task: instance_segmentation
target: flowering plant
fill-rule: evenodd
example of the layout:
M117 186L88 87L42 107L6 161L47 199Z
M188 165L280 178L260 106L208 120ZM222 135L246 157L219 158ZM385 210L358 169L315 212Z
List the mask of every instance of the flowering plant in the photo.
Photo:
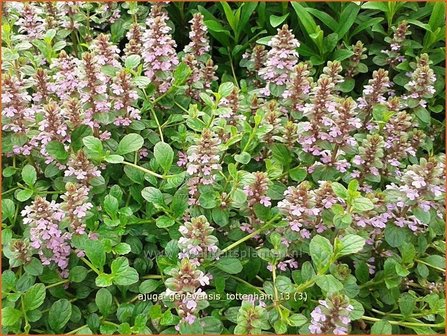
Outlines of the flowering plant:
M44 2L40 3L10 2L3 4L2 44L2 151L3 155L2 232L2 325L4 334L208 334L212 333L241 334L435 334L445 329L444 275L445 271L445 163L443 106L444 102L444 3L431 3L236 3Z

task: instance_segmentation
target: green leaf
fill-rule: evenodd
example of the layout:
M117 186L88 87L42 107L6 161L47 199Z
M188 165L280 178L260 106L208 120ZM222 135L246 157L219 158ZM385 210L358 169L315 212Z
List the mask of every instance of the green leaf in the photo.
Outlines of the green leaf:
M326 266L327 266L331 259L333 255L333 249L332 245L328 239L319 235L315 235L312 239L310 243L309 249L311 257L316 269L320 270Z
M289 293L293 292L294 288L292 282L290 278L285 276L279 275L276 279L276 286L280 293Z
M381 320L374 323L371 328L371 334L377 334L381 335L388 334L392 334L392 325L387 321L385 320Z
M157 206L164 206L165 204L163 196L160 190L153 187L147 187L142 190L141 194L145 200Z
M117 154L122 155L137 151L142 147L144 143L144 138L140 135L135 133L131 133L123 137L119 143L117 149Z
M329 294L337 292L343 289L343 284L332 275L322 275L324 276L317 277L316 282L317 285L324 291Z
M226 83L222 83L219 87L218 92L221 96L222 97L226 97L230 95L234 89L234 84L231 82L224 82ZM212 106L212 103L211 104Z
M105 288L100 288L96 294L95 301L95 302L99 310L103 316L107 316L111 311L111 309L113 302L113 297L109 290Z
M49 155L56 159L56 160L63 161L67 160L69 156L68 152L66 151L64 145L60 142L56 141L52 141L47 144L45 148Z
M237 274L241 272L243 268L243 267L239 259L234 258L230 257L222 257L216 262L215 266L221 270L227 273L232 274Z
M337 31L338 24L336 20L330 15L318 9L310 8L312 7L307 7L306 10L308 12L312 15L317 18L324 24L333 31Z
M14 202L10 199L2 199L2 218L4 219L8 218L10 221L14 218L15 212L15 206Z
M127 56L125 60L125 67L128 69L133 69L138 66L141 60L141 57L138 55L129 55L131 56Z
M180 324L179 328L180 334L185 335L199 335L204 333L203 330L203 328L199 320L196 320L193 324L185 323L185 322Z
M41 275L43 271L43 267L42 262L38 260L39 259L33 257L30 262L25 265L24 266L25 271L29 274L35 276L39 276Z
M431 121L431 117L429 111L428 113L427 109L421 106L419 106L413 110L415 111L414 112L417 117L423 124L430 125Z
M165 215L162 215L156 219L156 226L160 228L166 228L171 226L175 224L175 221L171 218Z
M128 286L138 282L139 278L137 271L133 268L129 266L128 258L123 257L119 257L113 261L111 265L112 274L113 278L113 283L117 285Z
M33 186L37 179L37 175L36 170L32 165L25 165L23 168L21 173L23 181L29 186Z
M408 233L407 229L398 227L395 225L387 225L387 226L384 231L385 237L385 241L392 247L397 247L401 246L404 242L406 242L409 237L409 233Z
M101 67L101 72L105 74L110 77L114 77L117 73L118 72L118 68L115 67L110 65L105 65Z
M184 63L180 63L175 70L173 74L174 81L174 85L182 85L188 78L191 75L192 71L189 67L189 66Z
M372 210L374 209L374 205L370 199L363 197L358 197L353 200L352 205L354 210L361 212Z
M120 255L124 255L129 253L131 252L131 248L129 244L125 243L119 243L113 248L114 252Z
M21 311L18 310L12 307L4 307L6 308L2 308L2 325L5 327L9 327L14 325L20 320L22 315Z
M418 219L425 224L430 224L431 216L430 211L425 211L419 207L415 207L412 211L416 218Z
M92 130L89 126L85 125L82 125L78 127L71 133L71 148L76 151L80 149L82 147L83 139L84 137L91 136L92 134Z
M408 293L402 293L398 300L400 311L404 316L410 316L413 312L416 306L416 298L412 295Z
M85 267L81 266L75 266L69 270L69 279L70 281L78 283L83 281L86 278L87 274L87 270Z
M276 320L273 325L275 333L276 334L285 334L287 331L287 324L285 322L280 319Z
M165 173L169 171L173 162L174 157L174 153L170 145L164 142L158 142L154 147L154 155L155 159L157 162L163 169Z
M365 239L357 235L352 234L348 234L337 241L336 249L336 253L338 257L339 257L360 252L363 248L365 244Z
M95 267L102 269L106 261L106 255L103 244L100 240L89 240L87 244L85 246L85 251L86 255Z
M289 14L289 13L286 14L281 16L271 15L270 16L270 22L271 26L275 28L282 24L287 18Z
M306 178L307 174L307 169L303 167L296 167L294 168L289 170L289 174L292 180L293 180L296 182L300 182L304 180Z
M302 24L309 35L317 32L317 26L313 18L312 17L299 2L291 2L292 6L294 9L297 15L298 19Z
M30 311L36 309L42 305L44 301L46 296L46 292L45 285L41 283L37 284L35 284L28 289L25 293L23 297L23 303L25 310Z
M106 195L104 199L103 205L104 211L114 219L117 214L119 206L119 202L118 201L114 196L110 195Z
M160 282L152 279L150 279L142 282L139 286L139 292L142 294L150 293L157 289L160 285Z
M242 153L234 155L234 159L238 162L243 164L247 164L249 163L251 159L251 155L247 152L242 152Z
M214 208L218 206L218 202L217 198L219 197L218 193L214 191L210 191L212 192L206 192L201 194L199 198L199 202L200 206L206 209L210 209Z
M103 146L101 141L97 138L93 136L86 136L88 137L84 137L82 141L83 143L86 148L86 153L91 157L95 159L100 159L103 155Z
M288 319L288 323L290 326L299 327L303 325L307 322L307 318L302 314L292 314Z
M115 164L120 163L121 163L125 160L124 159L121 155L117 155L111 154L113 155L108 155L103 159L107 162Z
M112 285L113 283L113 276L112 274L108 274L102 273L100 274L99 274L95 281L96 286L101 287L107 287Z
M203 328L203 330L205 335L212 334L222 334L223 326L222 322L220 319L213 316L207 316L200 319L200 323Z
M27 201L33 194L33 190L29 189L24 189L26 190L22 190L18 191L16 195L15 196L18 201L23 202Z
M357 19L357 15L361 7L354 3L349 3L344 9L341 14L338 27L336 31L339 37L339 39L342 39L352 26Z
M146 88L147 86L151 84L151 80L147 77L143 76L138 76L133 78L133 84L140 88Z
M332 184L331 185L334 192L337 196L345 200L348 198L348 190L341 184L337 182L332 182Z
M54 302L49 311L48 321L49 325L53 330L57 331L61 330L66 325L70 318L72 313L72 307L70 302L66 299L61 299L55 302Z
M357 320L361 318L364 315L365 311L362 304L359 302L353 299L350 299L350 304L352 305L354 309L350 312L350 316L351 320Z

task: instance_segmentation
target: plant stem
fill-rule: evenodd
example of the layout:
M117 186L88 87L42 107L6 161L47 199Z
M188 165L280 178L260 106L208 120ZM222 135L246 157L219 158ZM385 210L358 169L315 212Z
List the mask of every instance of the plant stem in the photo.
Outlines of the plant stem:
M142 276L142 279L162 279L162 276L160 275L154 274L156 275L148 275Z
M277 214L270 220L264 225L260 228L248 235L231 244L222 250L219 254L220 255L221 255L236 247L247 240L248 240L264 231L272 222L279 218L279 215Z
M132 163L131 162L123 161L122 164L124 164L140 170L150 175L160 178L164 179L169 178L174 176L176 175L161 175L145 168Z
M162 131L161 126L159 122L158 118L154 109L155 108L152 108L150 109L153 116L156 122L158 128L161 141L164 142L163 132Z
M231 55L231 51L229 47L228 49L228 55L231 68L233 77L235 82L235 84L238 89L240 88L239 85L235 71L232 58Z
M372 308L371 311L382 315L389 316L398 317L402 318L403 316L402 314L394 313L383 312L379 310ZM432 312L428 311L424 312L418 313L413 313L412 312L411 317L421 317L426 316L430 314L432 314Z
M393 325L397 325L407 327L426 327L441 328L445 326L445 322L443 322L436 324L429 324L413 322L396 321L392 321L388 320L386 321ZM367 316L362 316L361 319L368 321L374 322L381 321L381 319L371 317Z
M446 272L447 271L434 265L428 263L419 259L415 259L416 262L423 264L439 271L443 273L444 273Z
M27 333L28 335L31 326L29 324L24 304L23 296L20 297L21 303L21 309L24 317L25 323L24 331L26 335Z
M88 325L86 324L78 328L66 333L67 334L75 334L79 331L86 327L88 327Z
M45 288L48 289L53 287L57 287L58 286L69 282L69 279L67 279L65 280L51 284L46 286Z
M99 275L100 273L100 271L91 263L84 257L81 257L81 260L90 267L93 271Z
M228 275L232 278L252 288L262 294L264 293L263 291L254 285L238 277L233 275Z
M19 187L15 187L6 191L1 194L3 196L9 194L9 193L14 191L18 189L19 189Z

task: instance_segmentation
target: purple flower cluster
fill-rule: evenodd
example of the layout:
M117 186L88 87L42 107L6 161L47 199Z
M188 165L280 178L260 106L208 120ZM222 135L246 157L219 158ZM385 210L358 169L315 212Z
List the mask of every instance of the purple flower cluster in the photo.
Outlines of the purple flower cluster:
M137 23L133 23L130 27L130 28L126 35L128 42L125 47L124 52L126 56L135 55L140 55L142 51L142 43L143 45L142 38L143 40L142 31L143 29L141 25Z
M148 28L143 35L143 50L142 55L144 62L144 67L145 75L156 85L157 89L160 93L166 92L171 85L172 76L172 72L179 63L176 51L176 43L170 35L171 29L167 24L168 16L166 11L160 3L152 4L151 12L146 23Z
M19 78L6 75L3 79L2 101L3 107L2 115L7 118L3 123L3 130L10 130L15 133L24 134L26 133L30 124L34 122L35 109L32 109L29 104L32 98L25 89L25 84L23 80Z
M413 231L418 232L422 232L426 230L427 224L415 215L417 210L427 213L432 209L436 212L438 217L442 219L445 210L439 201L443 199L445 178L444 177L445 165L443 156L438 158L432 157L428 159L421 158L420 163L410 166L405 170L400 178L403 184L397 185L393 183L387 186L390 201L388 207L394 222L401 227L408 227Z
M217 245L218 241L216 237L212 235L214 228L210 225L205 216L193 217L190 221L179 227L179 231L182 235L178 242L178 245L182 252L178 254L180 259L186 258L190 259L193 263L201 264L205 258L207 258L208 254L213 255L219 250Z
M221 111L223 111L220 116L222 118L226 120L227 124L234 126L238 125L241 121L245 120L245 116L240 113L240 105L239 90L235 87L232 91L228 96L221 99L219 103L219 107L221 107Z
M21 10L21 18L14 23L20 27L18 32L26 33L25 38L31 41L37 38L41 38L44 33L44 29L43 20L40 16L40 8L31 4L26 3Z
M110 36L105 34L99 34L97 38L91 43L90 48L92 53L96 56L95 60L97 65L104 66L106 65L118 68L120 68L121 64L119 60L119 53L120 51L118 47L110 42Z
M78 234L82 234L86 233L84 220L87 214L87 211L93 207L92 203L88 202L89 194L89 188L84 185L80 185L73 183L67 183L65 189L66 187L66 193L60 197L65 201L61 205L61 209L65 211L65 217L68 221L71 229L73 233Z
M290 81L287 86L287 89L283 92L283 97L290 100L292 108L297 111L301 111L304 107L304 103L307 99L312 87L313 81L312 77L308 76L310 75L309 64L301 62L296 66L294 67L293 71L290 76Z
M352 46L353 55L349 58L345 67L345 77L348 78L352 78L356 76L360 71L361 61L367 58L368 57L364 54L367 50L364 46L364 45L361 41L357 41L355 45Z
M316 221L316 217L320 214L320 210L316 205L316 193L310 190L310 185L306 182L304 182L295 187L289 187L284 193L285 199L278 203L278 207L283 215L285 215L284 219L288 222L291 230L299 233L302 238L310 238L310 230L315 229L314 224ZM319 232L324 231L324 227L320 225L316 228Z
M138 99L138 94L131 81L132 77L125 70L121 70L116 76L111 84L113 107L117 112L118 110L119 116L114 120L115 125L120 126L129 126L133 120L140 120L141 118L139 109L138 109L133 106Z
M351 319L349 315L353 311L354 307L349 304L349 299L343 295L335 294L324 300L319 300L319 304L311 313L311 323L308 330L313 334L330 334L343 335L348 334Z
M37 250L43 265L48 265L52 263L56 264L61 270L62 277L68 275L66 270L71 249L69 242L71 238L71 234L60 229L60 223L64 217L64 213L61 209L59 204L54 201L50 202L40 197L36 197L32 204L25 207L20 214L24 217L23 222L30 227L31 247Z
M181 260L177 268L174 268L169 272L170 278L166 279L165 283L166 289L165 294L168 298L173 295L174 300L174 304L181 319L181 322L177 325L177 329L181 323L193 324L196 320L200 304L206 300L206 294L202 291L201 287L210 284L211 275L205 275L202 271L197 269L197 266L188 259L186 258Z
M210 51L210 46L207 34L208 29L207 28L203 21L204 17L201 13L195 13L190 21L191 25L191 29L189 34L190 42L184 49L185 53L191 53L197 58L206 54Z
M373 72L372 79L369 80L367 85L364 86L363 95L358 100L358 107L364 115L364 127L368 124L372 112L372 108L377 104L386 103L385 93L390 91L391 84L390 80L388 76L388 70L380 69Z
M219 147L220 141L212 131L208 129L204 129L200 138L197 144L192 146L188 150L188 154L187 173L191 176L188 181L189 193L190 197L189 202L190 205L198 204L198 200L199 192L198 187L201 185L211 185L215 180L216 173L221 169L219 151Z
M298 61L298 53L296 50L300 44L287 25L283 25L281 29L278 29L278 33L272 39L269 43L271 50L267 53L266 60L264 67L259 71L259 75L267 82L267 86L264 91L265 95L270 95L270 85L273 84L279 86L283 86L288 83L290 74Z
M69 159L67 165L68 166L65 172L65 176L73 177L80 183L84 185L88 185L93 178L101 176L101 172L89 161L84 152L81 150L76 153L77 154L72 154Z
M426 99L432 97L435 92L434 85L433 87L436 77L433 71L430 67L430 62L428 54L423 54L417 58L416 68L412 74L410 82L405 86L409 93L408 97L414 99L418 100L420 105L424 107L426 106Z
M402 21L397 27L392 27L394 33L392 38L388 37L384 39L390 44L390 48L381 52L388 56L387 63L394 67L406 60L405 57L401 54L401 50L407 36L411 34L411 31L409 31L408 23L406 21Z

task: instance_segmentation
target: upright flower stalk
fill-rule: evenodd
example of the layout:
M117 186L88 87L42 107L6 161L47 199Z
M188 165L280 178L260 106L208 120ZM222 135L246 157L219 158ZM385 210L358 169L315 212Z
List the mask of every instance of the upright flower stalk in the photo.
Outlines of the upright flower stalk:
M392 38L388 37L384 40L390 44L389 49L381 51L387 56L387 63L394 67L401 63L405 60L405 56L402 55L402 48L407 36L411 34L407 21L403 20L397 27L392 27L394 33Z
M410 82L405 86L409 93L408 98L414 99L418 102L420 106L425 107L427 103L426 99L433 97L435 90L433 85L436 79L434 72L430 67L430 62L428 54L423 54L417 58L416 68L412 74Z
M219 149L220 140L216 136L211 130L207 129L202 131L202 135L197 144L190 147L188 153L187 173L191 176L188 181L189 193L190 197L189 202L190 205L200 204L198 198L200 194L198 187L202 185L210 185L214 183L216 174L221 168L219 161L220 160Z
M283 25L281 29L278 29L277 35L275 35L269 43L271 50L268 51L266 58L265 66L259 71L259 75L266 81L267 85L264 91L263 91L265 95L270 95L273 86L284 87L289 81L289 76L298 61L298 53L296 50L300 45L300 44L287 25Z
M172 77L172 72L179 63L176 52L176 43L170 35L171 29L167 24L168 16L161 4L152 4L151 12L146 22L148 28L143 35L143 51L142 55L144 63L144 68L145 74L155 85L157 90L161 93L166 92L171 85Z
M348 334L351 320L349 316L351 311L355 308L349 303L349 300L345 295L335 294L326 299L319 301L319 305L311 312L311 324L308 328L312 334L328 334L343 335Z
M50 202L40 197L36 197L32 204L25 207L21 213L24 218L24 224L29 225L31 242L31 247L35 249L44 265L56 264L64 277L68 276L67 268L68 264L68 260L71 250L69 243L71 236L68 232L65 232L60 229L60 223L64 217L64 213L54 201Z

